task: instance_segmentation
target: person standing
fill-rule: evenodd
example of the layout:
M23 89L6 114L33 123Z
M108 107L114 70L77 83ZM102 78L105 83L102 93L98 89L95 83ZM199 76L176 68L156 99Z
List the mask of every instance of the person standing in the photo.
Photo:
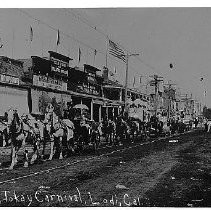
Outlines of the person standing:
M75 116L75 111L73 107L73 104L72 99L69 103L68 101L67 108L67 116L69 120L73 121Z

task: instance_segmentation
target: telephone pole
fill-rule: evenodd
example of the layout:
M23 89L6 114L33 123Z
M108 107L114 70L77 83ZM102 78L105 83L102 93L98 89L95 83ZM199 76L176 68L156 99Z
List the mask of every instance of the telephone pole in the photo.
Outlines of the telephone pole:
M172 85L178 85L176 84L175 84L168 82L168 84L163 84L168 86L167 89L168 103L167 114L167 118L169 119L171 115L172 100L173 98L171 93L170 92L172 89L173 91Z
M157 75L154 75L149 77L153 77L155 79L151 81L150 84L151 86L155 86L155 93L154 104L154 108L155 116L157 116L158 99L158 94L157 96L158 91L158 87L159 83L163 81L163 79L161 78L164 78Z
M129 69L128 67L129 63L128 65L129 61L129 57L134 56L139 56L139 54L128 54L127 52L126 57L126 69L125 84L125 112L128 112L127 101L127 97L128 83L128 77Z

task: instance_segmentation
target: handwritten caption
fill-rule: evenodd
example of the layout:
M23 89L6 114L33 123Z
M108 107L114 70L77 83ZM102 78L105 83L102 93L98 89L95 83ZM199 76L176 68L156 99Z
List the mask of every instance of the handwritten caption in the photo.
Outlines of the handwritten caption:
M48 191L49 190L42 189L38 189L35 193L31 194L22 194L15 191L0 191L0 206L3 206L5 203L10 204L15 203L21 205L19 204L30 207L33 203L45 203L45 202L49 203L51 202L62 203L66 202L75 203L82 206L140 206L141 204L139 196L135 197L135 198L126 193L119 197L116 194L108 196L105 196L105 198L101 198L97 200L95 196L90 192L84 193L82 194L78 188L76 186L76 193L71 195L63 193L64 194L53 194Z

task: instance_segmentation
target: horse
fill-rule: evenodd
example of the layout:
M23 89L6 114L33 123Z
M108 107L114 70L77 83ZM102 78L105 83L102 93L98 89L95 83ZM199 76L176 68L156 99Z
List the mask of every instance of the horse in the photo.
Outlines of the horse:
M132 142L138 137L140 130L140 125L138 121L136 120L132 120L132 119L128 121L128 124L130 128L130 133L132 136Z
M24 167L28 167L28 152L25 148L25 144L26 136L24 133L23 127L23 123L18 112L14 109L10 109L7 113L8 113L8 118L7 127L9 135L9 136L11 139L11 153L12 159L11 164L9 168L9 170L12 170L17 163L17 154L20 148L23 147L24 155L25 158Z
M43 122L45 126L44 127L44 136L45 140L44 144L46 144L46 137L47 135L50 139L50 153L49 160L52 160L53 156L55 153L55 147L57 147L59 154L59 159L63 159L62 148L63 150L62 144L63 140L63 136L64 138L66 134L63 126L62 125L61 121L55 113L51 107L48 112L45 114L45 118ZM43 155L44 153L45 145L43 148Z
M100 138L102 134L101 128L102 124L100 123L98 123L94 121L91 123L90 130L90 141L93 145L94 151L96 152L98 150L100 142Z
M109 143L111 146L114 141L116 132L116 126L115 122L109 119L110 120L104 120L102 126L106 141L107 145Z
M33 164L35 160L37 160L38 157L40 157L39 151L40 147L41 139L42 141L44 137L43 135L44 125L41 121L37 120L33 117L29 115L24 115L26 116L22 116L23 125L23 129L26 136L26 142L27 140L32 141L29 143L32 143L33 147L33 152L32 157L30 163L31 164Z
M2 145L3 147L8 146L9 143L8 140L7 126L6 122L2 121L0 121L0 136L2 143Z
M75 127L73 122L69 119L66 118L62 120L61 123L62 127L64 130L66 134L66 142L67 146L66 144L68 150L71 151L73 152L71 153L75 153L74 144L74 133Z
M130 128L127 123L127 122L122 119L124 118L119 117L117 118L116 127L116 139L118 143L121 140L130 138L129 137L130 132Z
M211 121L209 120L207 120L205 124L205 130L208 134L210 132L211 126Z
M170 123L168 122L164 122L163 125L163 132L165 136L170 135L171 134L171 130Z

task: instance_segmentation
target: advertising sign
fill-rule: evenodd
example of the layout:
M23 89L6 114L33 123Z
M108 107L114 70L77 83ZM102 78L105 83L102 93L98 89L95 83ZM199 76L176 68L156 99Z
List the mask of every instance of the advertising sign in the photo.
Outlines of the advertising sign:
M10 84L14 84L19 85L19 78L12 76L8 75L0 74L0 82Z
M49 78L51 77L48 77L40 75L33 75L33 85L54 89L56 90L67 91L67 83L64 82L60 80Z

